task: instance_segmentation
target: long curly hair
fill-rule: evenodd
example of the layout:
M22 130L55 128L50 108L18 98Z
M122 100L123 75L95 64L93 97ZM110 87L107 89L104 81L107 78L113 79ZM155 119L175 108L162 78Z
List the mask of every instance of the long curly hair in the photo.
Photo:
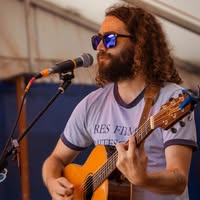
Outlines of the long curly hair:
M164 82L173 82L179 84L183 83L176 69L175 68L173 60L170 54L170 52L165 35L160 24L154 16L141 8L137 7L127 4L115 4L106 10L105 16L113 16L121 20L126 26L129 33L133 36L134 48L134 63L133 67L135 72L141 72L145 75L146 84L153 84L157 85L162 86Z

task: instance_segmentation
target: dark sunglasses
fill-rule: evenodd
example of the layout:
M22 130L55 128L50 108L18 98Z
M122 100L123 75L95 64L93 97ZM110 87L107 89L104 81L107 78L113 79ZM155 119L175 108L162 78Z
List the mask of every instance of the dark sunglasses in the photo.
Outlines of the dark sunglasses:
M120 34L112 33L106 33L108 34L100 35L96 35L92 36L91 40L93 49L96 50L97 50L97 46L98 46L101 40L103 40L104 47L105 46L108 50L108 48L112 48L116 46L117 44L117 39L118 37L133 38L133 36L129 35Z

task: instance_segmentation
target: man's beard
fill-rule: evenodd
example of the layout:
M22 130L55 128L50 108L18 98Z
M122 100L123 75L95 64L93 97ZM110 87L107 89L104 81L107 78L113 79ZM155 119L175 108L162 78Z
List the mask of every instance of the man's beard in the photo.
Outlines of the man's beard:
M103 82L115 82L123 80L132 79L134 75L134 71L133 62L134 51L133 47L129 47L120 52L120 54L115 56L114 56L109 53L103 52L105 51L101 51L97 54L98 68L98 72L97 79L101 80ZM109 64L102 62L100 62L99 58L100 56L104 57L109 60Z

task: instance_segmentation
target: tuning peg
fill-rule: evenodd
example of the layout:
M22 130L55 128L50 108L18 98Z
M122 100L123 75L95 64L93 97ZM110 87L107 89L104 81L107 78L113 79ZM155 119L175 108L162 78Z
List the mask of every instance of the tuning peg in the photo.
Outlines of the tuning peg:
M177 129L173 127L171 129L172 133L176 133L177 131Z
M185 126L185 122L183 121L179 121L180 126L183 127Z

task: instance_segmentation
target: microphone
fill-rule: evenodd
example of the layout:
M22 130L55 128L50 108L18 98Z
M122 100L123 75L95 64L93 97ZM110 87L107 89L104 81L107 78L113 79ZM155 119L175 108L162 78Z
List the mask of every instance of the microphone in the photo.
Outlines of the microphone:
M73 59L67 60L57 64L54 66L48 69L45 69L38 73L34 76L34 79L37 79L42 77L47 76L53 73L66 73L80 67L86 67L86 68L93 64L93 57L88 53L83 53L80 57Z

